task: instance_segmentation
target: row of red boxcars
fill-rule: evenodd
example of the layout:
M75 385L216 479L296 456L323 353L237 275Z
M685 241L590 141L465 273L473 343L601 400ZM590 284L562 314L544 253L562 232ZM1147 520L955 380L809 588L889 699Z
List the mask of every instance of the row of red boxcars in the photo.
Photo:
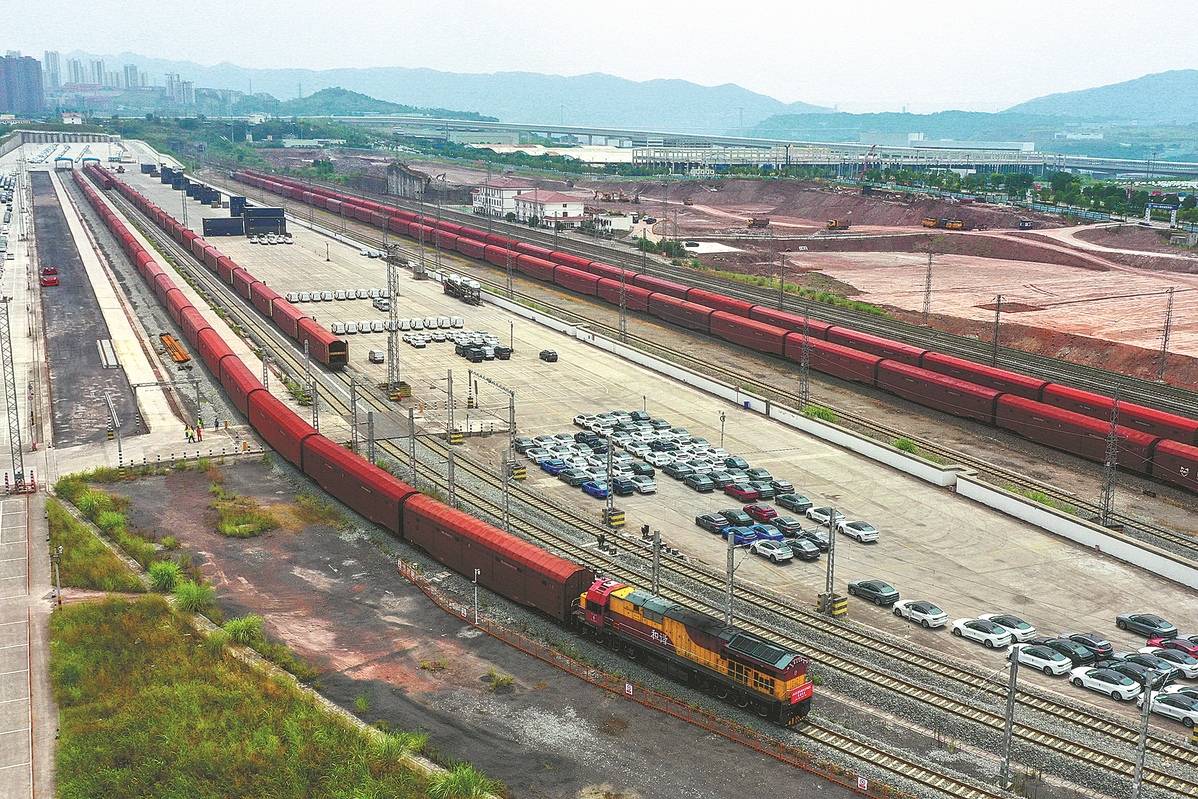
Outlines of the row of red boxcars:
M115 188L147 216L241 295L252 302L258 310L273 321L286 335L302 344L307 342L313 359L334 368L346 366L348 359L348 347L345 341L334 336L268 286L172 217L130 186L112 175L90 166L91 173L103 188Z
M1096 461L1105 461L1112 398L973 362L640 273L518 241L280 177L245 171L233 174L241 182L405 235L505 267L509 263L523 274L619 305L622 293L626 307L695 331L712 334L743 346L796 361L801 360L806 328L810 367L824 373L882 388L919 404L1008 429L1034 441ZM1198 492L1198 421L1132 403L1119 403L1120 466Z
M112 210L77 172L74 180L146 280L237 407L269 445L329 493L372 522L417 545L457 572L476 579L482 586L572 627L587 626L578 605L583 591L602 583L590 569L568 561L422 494L385 471L320 434L262 386L255 375L218 334ZM811 684L805 680L807 661L796 654L786 660L788 677L805 683L792 696L776 697L761 689L741 685L730 674L714 673L688 662L694 657L655 640L651 664L677 679L707 687L737 704L751 703L762 715L784 725L805 717L811 705ZM752 655L759 647L743 651L745 642L767 643L753 634L726 627L701 613L690 613L696 623L711 623L730 633L716 645L722 657L767 672L777 665ZM98 168L88 168L88 175L104 187L123 185ZM154 220L168 230L178 222L158 209ZM766 647L775 656L782 650Z

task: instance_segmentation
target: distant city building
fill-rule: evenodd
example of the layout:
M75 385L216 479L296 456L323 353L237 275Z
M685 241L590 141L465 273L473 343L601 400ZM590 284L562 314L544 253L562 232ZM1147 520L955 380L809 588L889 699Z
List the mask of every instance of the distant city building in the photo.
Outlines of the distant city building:
M78 59L67 59L67 82L76 85L83 85L87 84L87 77L86 68L83 62Z
M45 51L43 64L44 78L44 84L46 88L59 88L62 84L62 75L60 67L60 60L58 51Z
M139 76L139 71L135 64L126 64L123 69L123 88L128 89L136 89L140 87L141 83Z
M481 185L474 191L472 204L475 213L480 213L486 215L502 217L509 213L516 213L515 199L522 193L533 191L533 186L514 179L503 177L496 177Z
M182 81L180 85L180 101L185 105L195 105L195 86L193 81Z
M34 58L17 55L6 55L0 62L0 112L12 113L21 116L32 116L44 112L45 104L41 64Z
M105 66L104 61L100 59L89 61L88 76L87 84L100 86L104 85L105 71Z
M64 112L62 115L62 121L64 124L79 125L83 125L83 115L75 112Z

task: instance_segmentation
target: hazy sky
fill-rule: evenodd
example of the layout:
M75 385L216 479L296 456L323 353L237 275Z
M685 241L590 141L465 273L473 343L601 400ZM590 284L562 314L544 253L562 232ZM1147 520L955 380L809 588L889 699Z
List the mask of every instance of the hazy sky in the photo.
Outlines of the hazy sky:
M209 64L228 61L247 67L420 67L459 72L527 71L569 75L603 72L635 80L679 78L707 85L734 83L788 102L798 100L854 111L898 110L905 105L915 113L947 109L996 110L1040 95L1118 82L1154 72L1198 67L1198 3L1164 0L1130 3L1105 0L1006 0L809 1L609 0L586 2L530 2L486 0L365 1L361 0L123 0L119 4L89 0L0 0L0 46L40 57L43 50L137 53Z

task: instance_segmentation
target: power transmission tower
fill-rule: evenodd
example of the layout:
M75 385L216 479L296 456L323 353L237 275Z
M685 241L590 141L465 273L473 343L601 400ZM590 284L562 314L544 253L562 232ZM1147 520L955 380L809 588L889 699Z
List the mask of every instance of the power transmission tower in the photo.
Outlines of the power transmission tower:
M804 301L803 310L803 340L800 364L800 387L801 405L804 410L810 403L810 362L811 350L810 343L809 306Z
M1118 420L1120 393L1120 386L1116 385L1114 394L1107 440L1104 467L1104 475L1101 500L1100 524L1107 526L1113 503L1115 480L1117 470L1119 441L1118 436Z
M932 292L933 266L933 250L929 247L928 256L928 261L925 276L924 287L923 310L923 322L925 326L930 325L931 296Z
M1000 323L1000 316L1004 296L1000 294L996 296L994 328L993 332L992 349L991 366L997 366L999 345Z
M23 453L20 432L20 422L18 402L16 391L9 313L10 297L2 297L0 301L0 357L3 361L2 365L6 407L14 486L14 491L21 492L25 491L25 472L23 464Z
M620 273L620 304L619 331L621 343L626 343L627 337L627 311L625 270L621 268Z
M506 285L507 295L509 299L513 298L514 291L513 286L513 251L509 248L506 255Z
M1167 306L1163 332L1162 347L1158 367L1157 382L1164 382L1164 376L1171 333L1172 319L1174 303L1174 293L1175 287L1170 287L1167 291Z

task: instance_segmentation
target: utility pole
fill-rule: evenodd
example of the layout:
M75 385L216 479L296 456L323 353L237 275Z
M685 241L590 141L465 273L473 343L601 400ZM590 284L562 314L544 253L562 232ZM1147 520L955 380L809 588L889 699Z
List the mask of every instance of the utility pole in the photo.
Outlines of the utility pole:
M513 251L509 248L506 255L506 284L507 296L509 300L513 298L514 289L513 288Z
M622 343L626 343L627 337L627 306L626 283L625 271L622 267L620 270L620 300L619 307L620 311L619 326L620 339Z
M1107 438L1101 499L1100 524L1106 528L1113 505L1115 481L1117 471L1119 442L1118 433L1118 417L1121 386L1116 385L1113 400Z
M1163 332L1161 353L1158 366L1157 381L1164 382L1164 377L1166 366L1171 331L1174 302L1174 295L1175 287L1170 287L1167 291L1167 302L1166 313Z
M604 522L610 526L610 520L614 509L613 468L613 457L614 443L609 440L607 445L606 468L607 493L606 497Z
M923 305L923 323L926 327L930 325L931 300L932 290L933 268L933 250L929 246L928 257L928 261L925 275Z
M312 425L319 433L319 417L317 387L316 381L312 370L310 348L309 341L305 340L304 344L305 368L312 406ZM197 414L199 404L197 398Z
M350 388L351 420L351 452L358 452L358 418L357 403L356 378L351 375Z
M836 509L831 508L828 522L829 534L829 546L827 556L826 579L823 612L830 616L833 610L835 594L835 553L836 535L835 522L837 515Z
M64 550L63 546L57 546L51 555L54 566L56 589L55 597L56 603L60 608L62 605L60 567L61 558Z
M802 310L803 314L803 334L800 364L800 393L803 410L810 404L810 371L811 349L810 342L809 305L804 301Z
M452 507L456 507L455 463L454 458L454 448L451 440L454 430L453 412L454 408L452 368L447 373L447 433L446 437L447 445L447 466L448 504Z
M374 415L373 411L367 411L367 458L372 463L376 463L376 443L374 425Z
M727 540L726 566L727 574L727 580L725 602L725 624L730 626L733 622L733 608L734 592L733 583L735 567L734 559L735 545L734 541L735 536L729 529Z
M1136 760L1133 778L1133 799L1140 799L1142 792L1142 784L1144 763L1146 751L1146 744L1153 694L1156 690L1160 681L1164 679L1165 675L1156 671L1147 681L1143 693L1143 703L1139 736L1136 754Z
M269 350L263 349L262 368L262 382L264 387L269 391L269 376L270 372L269 368L270 358Z
M652 542L652 593L655 597L660 595L660 559L661 547L660 530L654 528Z
M996 296L994 325L993 332L992 349L991 366L997 366L999 345L1000 327L1000 318L1002 303L1005 297L1000 294Z
M8 433L14 486L19 492L25 489L25 472L23 464L23 450L20 432L20 416L16 389L9 312L11 297L0 297L0 355L4 386L8 428Z
M398 267L394 262L396 257L387 257L387 288L389 300L387 350L387 389L388 395L398 390L401 378L399 359L399 332L398 309L399 284Z
M777 255L778 259L778 269L779 287L778 308L780 311L784 309L785 289L785 257L780 251Z
M509 533L511 529L510 522L510 488L511 472L514 465L514 459L509 459L510 455L502 459L502 476L503 516L503 529Z
M414 417L414 407L409 407L408 412L409 434L409 463L411 474L412 485L416 488L417 480L416 441L416 431Z
M486 205L487 227L487 232L491 234L492 230L493 215L491 205L490 185L491 173L491 164L489 160L487 163L487 176L485 186L485 191L484 196Z
M1013 727L1017 685L1017 677L1019 665L1019 653L1022 647L1016 643L1011 649L1010 656L1010 671L1005 715L1003 745L998 786L1001 790L1007 790L1010 783L1009 779L1010 767L1010 755Z

